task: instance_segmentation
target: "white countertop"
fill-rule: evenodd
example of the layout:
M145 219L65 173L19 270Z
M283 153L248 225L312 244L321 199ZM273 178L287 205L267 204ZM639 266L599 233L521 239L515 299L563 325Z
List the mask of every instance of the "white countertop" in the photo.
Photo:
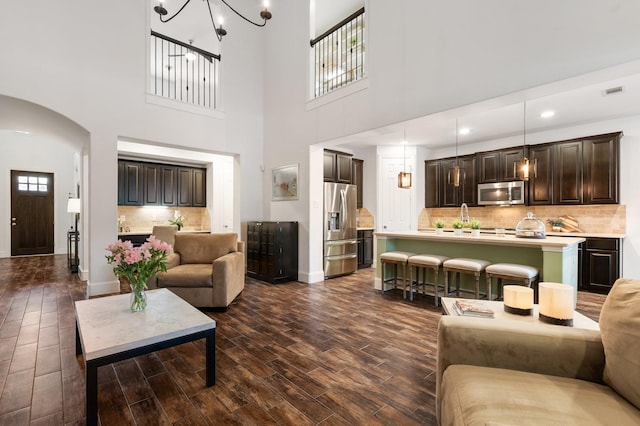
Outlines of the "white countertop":
M622 239L626 237L626 234L614 233L583 232L582 233L574 232L556 232L550 231L545 233L547 236L570 237L598 238L607 238ZM486 235L490 235L496 233L490 229L482 229L480 234ZM419 232L435 232L435 228L426 228L424 229L419 229L418 233ZM508 230L505 234L514 234L514 230ZM445 231L452 231L452 228L445 228ZM470 232L470 229L465 229L465 232Z
M505 245L527 247L555 247L559 248L566 247L586 241L584 237L565 237L549 236L543 239L529 238L517 238L513 235L497 236L494 234L482 234L478 237L472 237L470 233L466 233L462 236L458 236L446 231L444 234L439 235L432 231L407 231L403 232L375 232L374 236L378 238L395 238L436 241L475 244L500 245Z
M117 236L139 235L151 235L153 231L149 230L147 231L144 230L140 231L134 231L122 232L118 232ZM210 231L204 230L187 229L183 229L179 231L176 232L179 233L210 233Z

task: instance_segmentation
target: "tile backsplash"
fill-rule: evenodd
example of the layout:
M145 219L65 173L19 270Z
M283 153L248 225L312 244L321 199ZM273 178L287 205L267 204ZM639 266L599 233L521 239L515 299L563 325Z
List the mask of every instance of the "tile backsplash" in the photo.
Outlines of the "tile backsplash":
M169 220L173 219L176 212L184 217L184 230L199 231L210 231L210 216L207 208L199 207L192 207L168 208L145 206L147 207L127 206L118 206L118 217L124 216L125 218L123 226L133 232L151 232L154 225L169 225ZM114 226L117 226L117 222Z
M469 217L479 219L482 228L515 228L518 221L526 216L527 212L531 212L546 223L547 219L565 215L569 215L575 218L585 233L613 233L626 234L626 206L618 204L612 205L578 205L574 206L562 205L545 206L469 207ZM432 228L435 220L442 217L450 228L452 221L459 218L461 208L424 208L418 218L418 229ZM547 223L547 231L551 230Z

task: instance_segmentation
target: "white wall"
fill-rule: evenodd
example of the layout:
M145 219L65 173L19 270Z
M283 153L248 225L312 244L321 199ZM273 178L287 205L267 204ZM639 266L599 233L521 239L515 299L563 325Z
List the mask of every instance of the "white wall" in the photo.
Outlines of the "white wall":
M223 98L223 120L147 103L145 96L147 77L147 18L150 13L147 3L118 0L110 2L108 9L99 3L75 0L67 2L38 4L37 10L26 2L13 2L5 5L0 30L0 39L14 41L3 46L3 77L0 81L0 94L22 99L55 111L88 131L86 143L88 183L82 190L87 199L87 256L82 268L89 273L88 291L93 294L116 290L117 286L111 269L104 260L105 246L116 238L116 228L104 225L115 223L117 212L117 141L120 137L240 156L240 171L236 180L245 190L237 191L238 217L234 222L239 223L244 212L262 217L262 191L255 189L255 183L262 179L260 168L262 156L263 39L264 31L229 17L226 25L233 30L225 40L222 58Z
M76 158L79 159L79 149L71 144L58 141L48 135L26 134L5 130L0 130L0 148L2 152L0 159L0 184L3 207L0 211L0 240L0 258L11 256L11 182L10 175L12 170L20 170L53 173L54 177L53 187L54 209L54 253L64 255L67 251L67 232L71 226L75 226L74 215L66 212L68 193L75 195L76 191L74 172Z

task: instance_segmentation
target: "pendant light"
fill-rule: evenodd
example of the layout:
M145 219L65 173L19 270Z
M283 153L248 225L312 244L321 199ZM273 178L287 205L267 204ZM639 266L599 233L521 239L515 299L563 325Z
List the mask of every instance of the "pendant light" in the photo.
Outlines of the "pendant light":
M407 189L411 188L412 182L412 175L410 172L406 172L406 147L407 143L406 136L406 131L404 131L404 137L403 144L404 148L403 157L403 170L398 175L398 187L400 188Z
M459 133L458 126L458 120L456 117L456 135L455 150L456 148L455 155L455 165L453 169L453 177L450 172L448 178L449 184L454 184L454 187L459 187L461 179L461 174L464 170L459 167L458 152L458 137Z
M530 173L530 161L526 155L526 101L524 102L523 113L523 157L520 163L521 176L523 181L528 181Z

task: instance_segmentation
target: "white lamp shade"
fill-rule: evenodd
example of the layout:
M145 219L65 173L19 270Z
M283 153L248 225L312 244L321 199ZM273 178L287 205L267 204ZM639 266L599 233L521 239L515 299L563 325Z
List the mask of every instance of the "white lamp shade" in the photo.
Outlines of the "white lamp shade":
M505 311L509 312L513 309L512 313L531 314L533 309L534 296L534 292L532 288L516 285L507 285L503 287Z
M558 283L542 282L538 285L539 293L539 313L540 319L546 322L551 322L566 325L571 325L574 311L574 289L572 286Z
M69 200L68 198L67 211L69 213L80 213L81 211L81 203L79 198L70 198Z

